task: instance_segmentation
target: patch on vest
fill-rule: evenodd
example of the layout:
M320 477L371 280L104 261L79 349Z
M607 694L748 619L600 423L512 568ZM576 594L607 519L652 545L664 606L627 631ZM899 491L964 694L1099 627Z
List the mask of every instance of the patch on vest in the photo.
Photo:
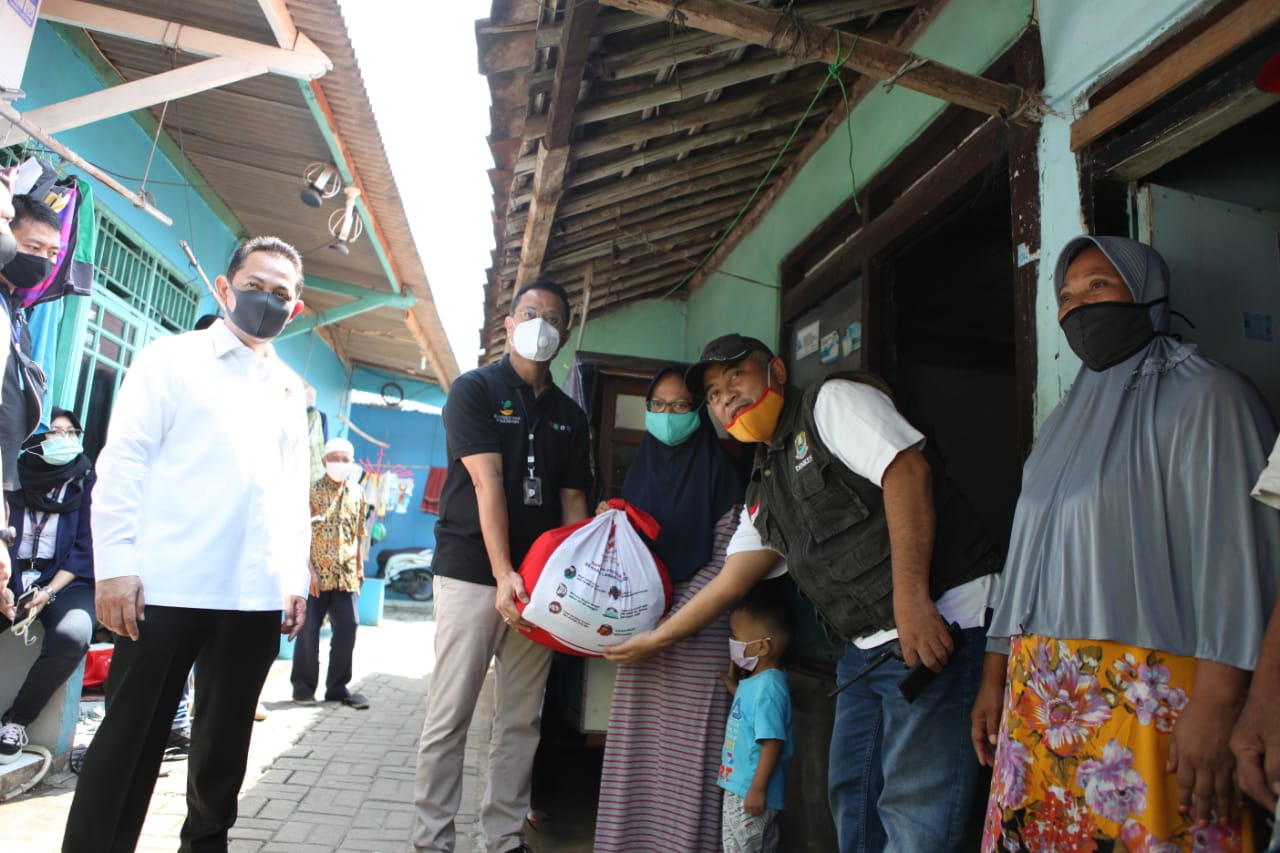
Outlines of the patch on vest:
M812 462L806 432L802 430L794 438L794 444L795 456L797 463L794 467L797 472L801 470Z

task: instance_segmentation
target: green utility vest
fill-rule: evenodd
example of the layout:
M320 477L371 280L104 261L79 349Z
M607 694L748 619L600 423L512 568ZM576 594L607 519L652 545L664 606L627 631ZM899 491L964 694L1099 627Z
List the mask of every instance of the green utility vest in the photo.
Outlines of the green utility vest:
M770 445L757 445L754 467L746 492L747 507L758 507L753 521L765 544L786 556L789 572L803 594L812 602L829 637L843 642L881 630L894 629L890 540L881 488L851 471L828 451L819 436L813 413L820 382L804 390L788 386L784 394L784 407ZM1000 571L1002 563L976 514L936 464L931 462L936 519L934 552L930 574L930 594L935 600L948 590L973 579ZM845 373L836 377L879 385L878 379Z

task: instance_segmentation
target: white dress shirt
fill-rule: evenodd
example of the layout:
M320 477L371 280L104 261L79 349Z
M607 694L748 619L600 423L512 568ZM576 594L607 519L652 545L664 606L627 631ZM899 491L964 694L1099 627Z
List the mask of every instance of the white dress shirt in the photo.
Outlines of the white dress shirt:
M305 396L301 380L273 353L259 358L220 320L205 330L154 340L135 357L114 404L107 441L98 460L91 523L94 540L95 574L98 580L134 575L142 579L144 603L165 606L246 611L280 610L286 595L307 596L308 586L310 465Z

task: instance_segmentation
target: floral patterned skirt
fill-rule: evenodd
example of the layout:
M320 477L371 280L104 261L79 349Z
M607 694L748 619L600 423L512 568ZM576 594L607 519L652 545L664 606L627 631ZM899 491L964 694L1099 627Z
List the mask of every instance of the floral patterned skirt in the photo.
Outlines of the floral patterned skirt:
M1122 851L1169 853L1180 851L1254 851L1252 835L1240 813L1202 828L1178 812L1176 780L1165 768L1173 724L1189 699L1197 660L1106 641L1068 640L1029 635L1012 638L1002 718L981 850L1059 853Z

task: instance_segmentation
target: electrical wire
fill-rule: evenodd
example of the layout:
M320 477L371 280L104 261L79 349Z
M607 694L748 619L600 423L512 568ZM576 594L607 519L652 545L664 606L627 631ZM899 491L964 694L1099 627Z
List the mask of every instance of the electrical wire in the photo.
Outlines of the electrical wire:
M846 111L846 123L849 127L850 144L849 165L855 206L860 213L860 206L857 201L857 181L853 161L853 134L850 120L848 94L839 72L852 56L860 37L855 36L847 54L842 55L841 31L835 28L836 42L836 60L827 66L827 74L788 138L743 206L716 242L688 274L659 298L666 299L681 290L705 265L712 256L724 243L753 205L793 143L832 79L836 81L841 91Z

